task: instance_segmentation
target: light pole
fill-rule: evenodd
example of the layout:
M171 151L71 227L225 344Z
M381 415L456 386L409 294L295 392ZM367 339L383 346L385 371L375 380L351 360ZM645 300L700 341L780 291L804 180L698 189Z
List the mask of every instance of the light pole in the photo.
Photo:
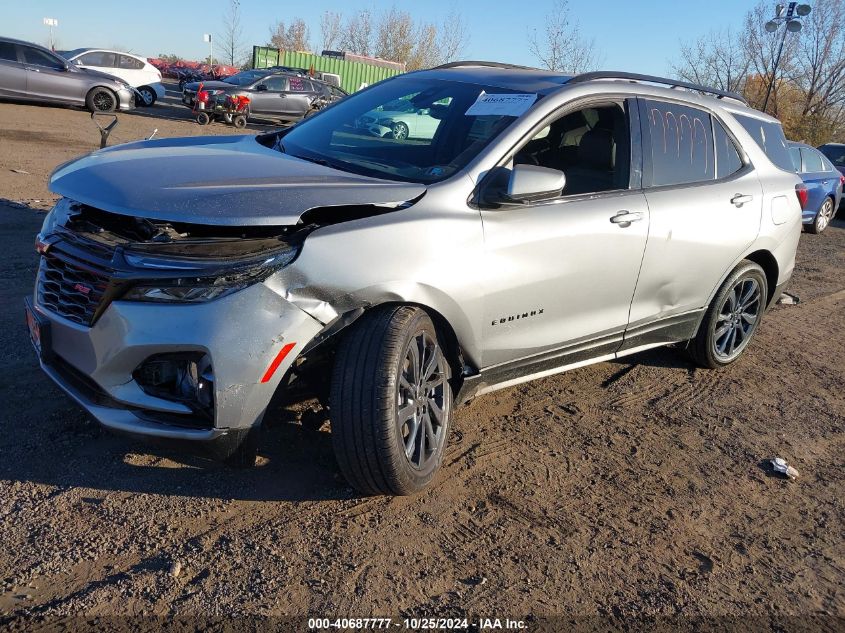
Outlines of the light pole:
M54 18L47 18L46 16L43 20L43 24L49 26L50 32L50 37L49 41L51 50L55 50L54 44L53 29L55 27L58 25L58 20Z
M208 34L204 34L203 38L205 42L209 43L210 50L209 61L210 68L214 64L213 55L213 41L212 34Z
M773 65L771 79L767 88L762 111L766 112L768 103L776 78L777 69L780 61L786 37L789 32L799 32L802 28L801 18L806 17L811 11L810 5L806 4L800 4L790 1L788 5L780 4L776 4L776 16L765 24L766 31L770 33L776 33L781 24L785 24L784 30Z

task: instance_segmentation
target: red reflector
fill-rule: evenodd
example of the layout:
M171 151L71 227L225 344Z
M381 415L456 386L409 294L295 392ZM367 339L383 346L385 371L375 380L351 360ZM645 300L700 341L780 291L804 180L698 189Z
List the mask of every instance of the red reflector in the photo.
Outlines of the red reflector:
M845 186L845 175L840 175L840 184L844 186Z
M798 184L796 187L796 194L798 198L800 205L803 211L805 209L808 201L809 193L806 185L802 184Z
M266 383L270 381L276 370L291 350L295 347L296 343L294 342L285 345L280 351L271 363L261 379L261 383Z
M35 244L35 249L38 254L42 254L46 253L50 245L42 240L40 234L36 237Z

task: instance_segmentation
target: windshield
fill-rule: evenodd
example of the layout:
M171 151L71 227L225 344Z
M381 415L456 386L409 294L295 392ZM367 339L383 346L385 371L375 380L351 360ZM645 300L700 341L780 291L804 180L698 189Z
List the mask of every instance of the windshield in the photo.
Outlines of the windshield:
M520 112L495 107L484 101L499 95L513 95L514 91L496 87L460 82L421 78L410 75L386 81L344 99L313 118L307 119L279 136L275 148L288 154L350 172L382 178L425 183L444 180L462 168L541 95L521 95L513 98L525 104ZM485 92L485 100L478 99Z
M257 79L268 74L267 72L263 71L250 70L248 71L243 71L222 80L226 83L238 86L245 85L251 83Z
M839 167L845 166L845 146L823 146L818 149L836 166Z

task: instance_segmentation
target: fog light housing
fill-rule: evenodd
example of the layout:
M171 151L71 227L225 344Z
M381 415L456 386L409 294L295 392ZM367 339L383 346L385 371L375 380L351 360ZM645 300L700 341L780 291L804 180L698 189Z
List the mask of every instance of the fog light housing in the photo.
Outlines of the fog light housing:
M196 413L213 421L214 411L214 374L210 356L201 352L187 353L159 354L146 359L133 373L133 377L144 392L151 396L184 404L191 408Z

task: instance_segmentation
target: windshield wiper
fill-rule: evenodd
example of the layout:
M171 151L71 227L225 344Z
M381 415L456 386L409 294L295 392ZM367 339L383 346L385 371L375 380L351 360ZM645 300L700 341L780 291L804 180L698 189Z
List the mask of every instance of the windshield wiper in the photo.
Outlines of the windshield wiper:
M345 171L344 166L338 163L333 162L321 157L317 157L299 156L292 154L290 155L303 160L317 164L334 169Z

